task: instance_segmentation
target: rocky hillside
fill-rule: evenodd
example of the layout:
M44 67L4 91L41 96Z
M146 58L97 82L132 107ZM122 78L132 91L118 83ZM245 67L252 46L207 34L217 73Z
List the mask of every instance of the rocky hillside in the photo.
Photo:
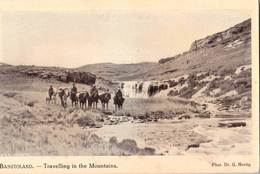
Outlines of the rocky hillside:
M226 30L206 37L202 39L197 40L192 43L189 51L183 53L170 58L163 59L159 60L159 65L155 66L147 72L146 77L148 79L167 79L178 76L186 74L198 73L208 71L219 72L217 71L233 70L240 66L244 65L251 64L251 20L249 19Z
M248 44L251 40L251 23L250 19L249 19L245 21L230 28L230 29L208 36L205 38L197 40L194 41L191 46L190 51L195 51L199 49L208 48L219 46L226 47L230 47L242 44Z
M198 73L208 71L219 72L217 71L233 70L242 65L251 64L251 20L249 19L232 27L224 31L197 40L192 43L190 50L172 57L160 59L158 63L154 63L124 64L111 64L111 63L87 65L79 68L80 70L95 73L98 77L102 77L108 80L114 81L141 80L164 80L180 76L185 74Z
M191 47L189 51L177 55L172 57L161 59L160 58L159 63L163 64L169 61L172 61L190 52L197 51L201 49L204 49L204 51L211 48L216 47L225 48L223 49L229 48L236 47L244 45L244 46L250 44L251 40L251 20L249 19L228 29L222 32L217 33L198 40L195 40L191 45Z

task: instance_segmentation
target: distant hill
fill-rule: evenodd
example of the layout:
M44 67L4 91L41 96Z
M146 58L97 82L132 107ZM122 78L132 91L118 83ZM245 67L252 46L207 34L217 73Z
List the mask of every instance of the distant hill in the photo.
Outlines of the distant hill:
M143 63L131 64L117 64L109 63L91 64L87 65L77 68L82 71L90 72L97 75L98 77L102 77L102 78L111 80L116 81L125 80L129 80L141 78L145 76L149 70L155 67L159 63L147 62L141 62Z

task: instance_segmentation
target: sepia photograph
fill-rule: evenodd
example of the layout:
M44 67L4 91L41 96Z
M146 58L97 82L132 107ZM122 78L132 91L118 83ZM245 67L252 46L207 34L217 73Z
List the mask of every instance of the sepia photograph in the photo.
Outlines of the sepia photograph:
M246 10L220 9L216 10L200 9L147 10L127 9L90 9L74 11L48 11L26 10L0 11L0 138L0 157L73 156L141 156L170 157L228 155L250 156L254 154L253 148L252 91L253 82L252 73L253 66L252 61L252 11ZM250 162L223 163L217 162L210 163L211 167L225 166L252 167ZM116 168L120 166L108 164L87 163L86 168ZM37 167L44 168L67 168L65 164L58 163L50 164L46 162ZM13 166L0 161L0 169L15 168L30 168L30 166L19 165Z

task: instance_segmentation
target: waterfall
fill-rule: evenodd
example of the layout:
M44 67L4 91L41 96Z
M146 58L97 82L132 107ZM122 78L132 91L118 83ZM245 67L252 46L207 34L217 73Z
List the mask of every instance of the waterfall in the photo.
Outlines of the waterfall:
M149 97L148 93L148 89L150 85L158 85L158 82L156 81L124 81L120 83L122 84L121 85L122 91L124 96L130 98L147 98Z
M133 98L147 98L149 97L148 93L148 89L149 89L150 95L150 97L166 97L172 88L174 83L174 90L179 90L187 85L188 84L179 84L179 80L182 78L186 80L187 80L188 76L187 74L181 76L165 80L159 81L124 81L120 82L120 87L124 96L124 97ZM151 92L152 90L152 94Z
M123 93L123 94L125 97L134 98L148 98L148 88L151 83L151 81L144 81L146 82L138 81L123 81L121 85Z

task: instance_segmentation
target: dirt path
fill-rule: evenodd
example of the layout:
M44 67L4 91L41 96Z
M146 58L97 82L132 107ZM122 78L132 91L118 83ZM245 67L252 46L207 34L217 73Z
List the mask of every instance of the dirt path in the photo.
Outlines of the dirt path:
M136 140L138 146L143 147L149 146L155 148L157 153L161 154L176 155L182 155L190 153L215 154L222 154L223 152L233 154L250 154L250 121L246 120L248 127L226 128L221 128L217 127L218 123L224 120L220 119L193 119L184 121L176 120L163 120L156 123L125 123L117 125L109 126L105 126L101 129L92 129L96 134L104 138L104 139L108 139L113 136L117 137L118 139L122 139L131 138ZM187 150L188 145L195 145L199 143L199 148L190 148Z

